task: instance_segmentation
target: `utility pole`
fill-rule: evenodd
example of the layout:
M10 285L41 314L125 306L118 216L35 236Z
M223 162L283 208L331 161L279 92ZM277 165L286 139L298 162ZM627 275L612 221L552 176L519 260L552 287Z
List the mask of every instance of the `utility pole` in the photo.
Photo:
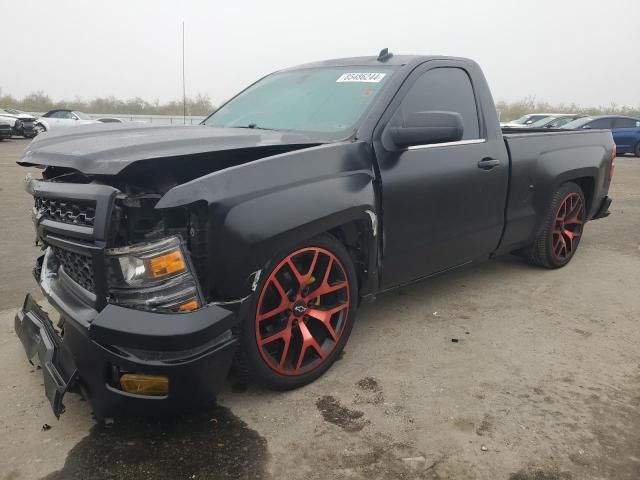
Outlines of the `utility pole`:
M185 74L185 25L183 20L182 23L182 69L183 91L183 123L186 124L186 97Z

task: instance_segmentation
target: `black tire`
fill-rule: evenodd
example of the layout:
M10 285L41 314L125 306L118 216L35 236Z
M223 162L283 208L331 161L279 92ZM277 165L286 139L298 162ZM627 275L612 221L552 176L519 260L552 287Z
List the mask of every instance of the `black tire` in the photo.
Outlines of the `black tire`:
M635 147L634 152L635 156L640 158L640 142L638 142L638 143Z
M560 268L568 264L577 250L582 236L586 212L586 205L584 195L580 187L576 183L569 182L560 186L553 196L548 209L543 223L534 243L523 250L525 258L533 264L550 269ZM563 220L557 220L562 216L564 208L574 200L578 200L580 205L574 216L573 211L565 215ZM570 217L570 222L565 220Z
M236 367L251 380L270 388L281 390L294 389L313 382L327 371L340 355L349 337L355 321L358 296L356 272L350 257L344 246L332 236L324 234L307 241L303 242L286 252L282 252L270 261L262 271L260 280L248 307L248 313L242 321L239 343L240 347ZM274 285L267 284L276 273L282 274L284 268L291 268L284 263L288 259L295 259L302 255L312 254L313 249L330 252L340 265L330 262L327 255L327 265L335 265L330 272L346 277L337 283L341 284L346 281L346 299L342 299L343 304L348 306L347 312L329 315L330 322L337 317L340 323L339 338L335 341L328 336L319 345L331 345L331 349L324 359L319 355L315 362L321 362L307 372L285 374L275 370L279 367L275 363L269 364L265 346L258 346L258 338L264 339L288 328L278 329L263 335L260 330L256 335L258 320L258 308L263 308L262 299ZM281 359L280 368L287 359L290 350L295 358L294 341L297 326L298 338L302 338L300 331L303 327L307 333L314 328L310 324L318 325L316 320L304 314L307 308L311 311L321 304L319 295L315 304L305 303L305 310L299 320L291 320L294 312L289 309L283 313L279 323L287 323L291 336L287 343L282 342L283 352L279 355ZM315 349L301 349L297 357L300 362L308 358L307 350L312 351L312 357L319 352ZM307 273L315 283L314 267L310 266ZM301 290L306 289L311 292L316 288L307 283ZM319 271L321 261L312 264ZM324 278L317 287L319 291L324 283ZM307 327L297 324L304 323Z

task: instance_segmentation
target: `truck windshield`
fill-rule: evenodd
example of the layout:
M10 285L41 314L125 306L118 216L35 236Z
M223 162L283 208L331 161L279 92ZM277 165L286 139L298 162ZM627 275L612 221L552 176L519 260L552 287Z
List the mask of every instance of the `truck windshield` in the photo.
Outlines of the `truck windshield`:
M294 70L271 74L245 90L235 97L205 120L203 124L216 127L247 128L316 132L340 132L353 128L364 112L393 73L394 67L334 67Z

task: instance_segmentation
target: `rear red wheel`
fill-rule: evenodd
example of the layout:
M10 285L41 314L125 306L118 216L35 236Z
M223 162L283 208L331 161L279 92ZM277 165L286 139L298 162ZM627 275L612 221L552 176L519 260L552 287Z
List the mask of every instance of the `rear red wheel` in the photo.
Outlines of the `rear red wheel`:
M332 237L325 235L294 249L273 262L268 274L256 291L255 314L247 328L242 343L248 369L257 380L277 388L294 388L308 383L318 377L331 366L346 343L353 324L355 309L354 300L357 295L354 269L348 254L342 245Z
M579 245L583 232L584 224L586 220L586 212L584 195L581 189L577 184L570 182L560 186L553 196L541 229L534 243L524 250L525 256L533 263L548 268L558 268L567 264L574 255Z
M556 215L554 227L552 234L552 253L557 261L562 262L570 259L578 245L583 229L585 213L583 201L578 192L569 192L561 202Z

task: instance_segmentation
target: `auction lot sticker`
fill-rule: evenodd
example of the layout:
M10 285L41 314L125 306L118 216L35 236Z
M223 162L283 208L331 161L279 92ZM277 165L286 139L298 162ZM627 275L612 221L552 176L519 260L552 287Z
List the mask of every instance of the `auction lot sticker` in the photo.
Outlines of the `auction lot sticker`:
M373 83L377 83L381 82L386 75L385 73L364 73L346 73L340 76L336 81L337 83L348 82L358 82Z

